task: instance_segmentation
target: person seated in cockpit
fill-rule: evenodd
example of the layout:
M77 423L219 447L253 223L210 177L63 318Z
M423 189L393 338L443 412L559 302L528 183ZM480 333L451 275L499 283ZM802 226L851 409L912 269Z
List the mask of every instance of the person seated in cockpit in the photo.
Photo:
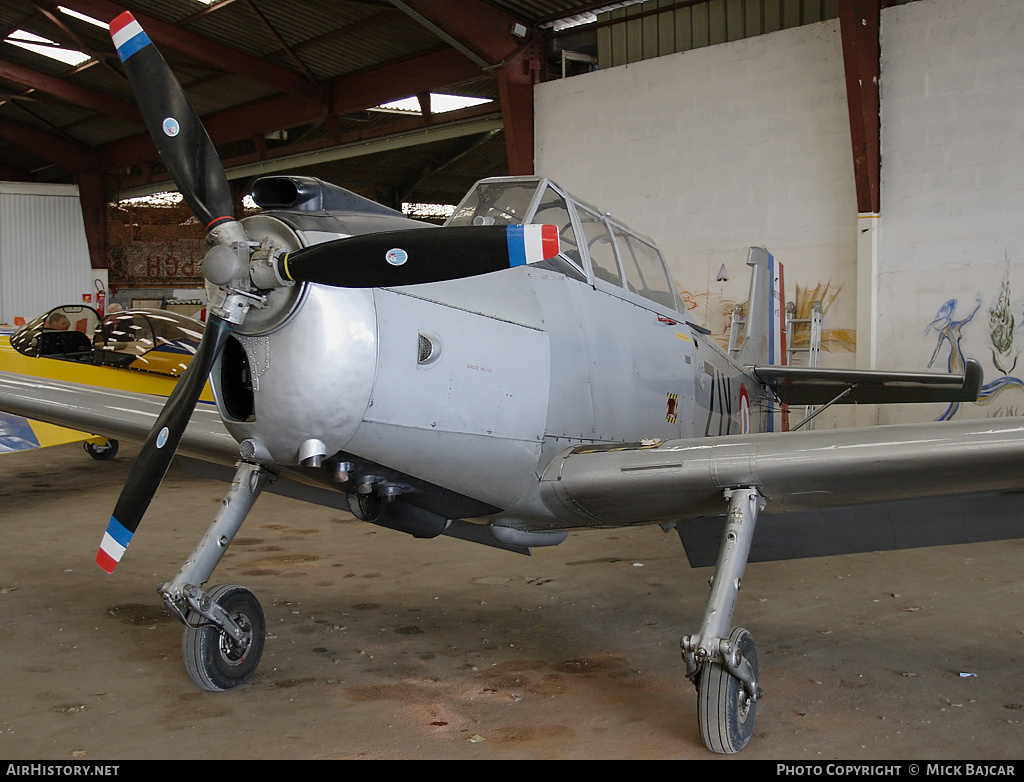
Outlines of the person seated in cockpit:
M54 312L49 317L44 325L44 329L50 329L55 330L66 331L70 329L70 322L66 315L61 312Z

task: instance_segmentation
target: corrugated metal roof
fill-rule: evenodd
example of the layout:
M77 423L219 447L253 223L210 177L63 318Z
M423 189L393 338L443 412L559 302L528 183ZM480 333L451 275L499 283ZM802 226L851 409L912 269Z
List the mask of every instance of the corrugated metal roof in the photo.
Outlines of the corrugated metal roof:
M449 86L448 92L498 98L495 70L514 41L484 21L517 19L542 32L562 18L586 18L623 3L571 0L462 0L450 4L452 16L425 23L415 8L449 8L429 0L219 0L208 6L193 0L62 0L63 5L95 17L121 7L170 26L168 35L151 34L199 114L225 159L243 161L350 142L359 135L401 132L397 118L365 111L376 101L395 99L395 84ZM140 121L132 121L134 98L106 31L31 0L4 0L0 5L0 32L5 37L18 28L30 31L71 49L82 49L95 59L78 70L0 42L0 178L72 182L72 167L97 159L108 161L108 187L140 186L147 176L160 179L162 167ZM405 192L415 199L444 198L454 202L476 178L505 173L504 137L500 133L466 152L467 138L426 138L421 146L396 148L383 159L376 153L356 162L318 163L314 170L377 193ZM547 73L561 74L560 47L581 45L576 37L559 39L548 52ZM286 130L286 139L264 138L265 132ZM659 8L694 4L661 0ZM479 67L489 49L494 67ZM431 126L442 125L448 118L434 115Z
M331 105L313 106L303 98L319 88L325 102L332 96L346 105L355 88L369 106L375 82L363 80L383 65L417 76L422 57L451 49L442 37L401 8L383 0L222 0L207 7L195 0L130 0L119 3L143 19L147 17L175 26L195 46L226 52L226 58L211 58L152 35L198 113L208 123L230 111L240 124L265 111L259 127L277 124L287 129L287 141L261 140L251 132L217 144L220 152L234 158L257 155L262 150L372 132L396 119L365 112L332 116ZM134 99L106 31L58 12L43 12L33 0L4 0L0 13L0 30L5 36L21 28L94 56L89 65L77 70L0 42L0 178L34 178L44 181L72 181L66 164L47 158L47 150L25 145L14 132L3 133L3 123L67 142L87 153L115 157L124 144L142 153L144 128L125 116ZM420 171L425 165L416 150L393 151L387 166L366 164L358 182L379 191L397 189ZM568 0L516 3L475 0L481 13L508 12L529 22L582 5ZM460 78L456 93L497 99L497 82L492 72L480 69L473 79ZM150 150L144 169L119 163L116 184L137 179L144 173L159 177L163 167ZM111 5L99 0L67 0L66 6L95 17ZM38 74L67 88L44 89L21 77L23 73ZM444 163L451 141L431 148L434 168ZM483 173L495 173L494 160L483 159ZM22 70L13 75L2 68L4 62ZM361 78L350 87L345 78L355 73ZM393 99L383 80L377 88ZM231 67L234 51L242 67ZM365 176L365 171L376 169L381 176ZM289 92L289 78L299 86Z

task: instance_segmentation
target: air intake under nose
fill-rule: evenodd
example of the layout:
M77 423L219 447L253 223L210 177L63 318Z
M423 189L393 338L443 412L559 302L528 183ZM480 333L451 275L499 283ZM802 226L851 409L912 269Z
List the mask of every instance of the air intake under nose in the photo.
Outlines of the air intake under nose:
M245 349L238 339L233 337L228 340L221 358L220 385L220 395L226 416L233 420L242 422L255 420L255 408L251 366Z

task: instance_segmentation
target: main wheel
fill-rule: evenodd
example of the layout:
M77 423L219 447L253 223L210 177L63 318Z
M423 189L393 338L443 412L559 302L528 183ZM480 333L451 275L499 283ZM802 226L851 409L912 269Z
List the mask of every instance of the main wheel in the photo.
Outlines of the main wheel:
M223 691L244 683L252 674L258 665L265 644L265 622L263 610L255 596L242 586L231 585L215 587L209 594L241 628L250 634L247 644L240 644L212 624L203 624L197 627L186 627L183 637L183 655L186 669L193 680L200 688L212 691ZM206 622L204 618L192 611L189 621Z
M105 444L95 444L87 441L83 443L84 450L94 459L99 460L107 460L112 459L118 454L119 445L117 440L108 438Z
M730 673L723 663L704 663L699 676L698 695L698 724L702 738L707 748L716 753L731 754L738 752L746 746L752 736L756 710L756 700L750 697L740 681ZM742 628L735 628L731 635L730 643L737 648L750 665L756 682L758 672L756 648L749 632Z

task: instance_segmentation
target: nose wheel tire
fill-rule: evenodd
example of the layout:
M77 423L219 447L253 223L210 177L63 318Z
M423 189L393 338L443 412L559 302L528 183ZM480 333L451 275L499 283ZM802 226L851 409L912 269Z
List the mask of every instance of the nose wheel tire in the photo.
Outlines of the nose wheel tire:
M187 626L183 635L183 658L190 677L200 688L211 691L221 691L233 688L247 681L258 666L265 642L265 620L263 611L256 597L242 586L231 585L215 587L209 594L212 600L221 606L227 613L247 634L246 643L239 643L219 628L194 612L190 616L190 623L198 626Z
M733 754L743 749L752 737L757 701L751 697L738 678L732 675L722 662L704 663L699 675L698 696L698 724L704 743L711 751L722 754ZM730 638L731 645L736 648L749 663L756 682L758 673L756 648L749 632L742 628L736 628Z

